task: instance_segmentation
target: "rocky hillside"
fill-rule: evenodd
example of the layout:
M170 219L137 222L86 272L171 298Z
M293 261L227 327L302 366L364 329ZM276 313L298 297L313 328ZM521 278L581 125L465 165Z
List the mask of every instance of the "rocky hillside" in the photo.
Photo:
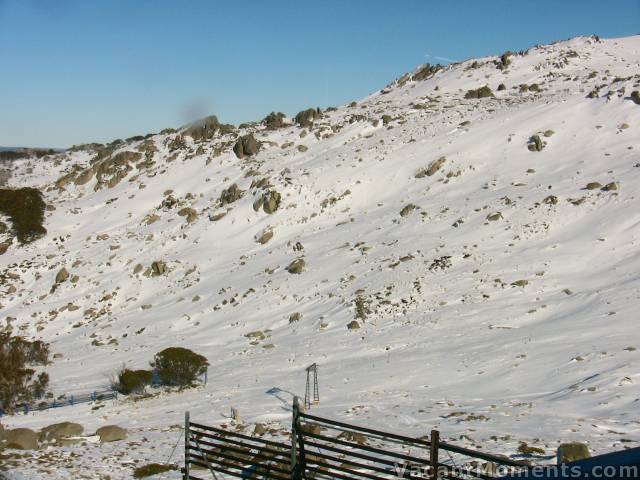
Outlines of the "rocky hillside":
M130 444L73 446L11 460L23 478L81 478L87 472L129 479L132 460L165 461L180 434L177 428L186 409L206 424L224 422L231 406L239 408L249 432L255 422L287 425L292 394L304 394L304 366L319 363L321 402L316 411L334 418L422 436L434 426L457 443L515 455L524 442L552 456L559 441L586 440L597 453L639 444L640 340L636 308L640 299L640 74L640 36L617 39L586 37L441 67L424 66L360 101L327 110L310 109L290 118L273 113L263 121L234 127L212 117L182 129L100 145L85 145L42 159L15 160L8 185L39 188L46 202L43 238L22 245L13 235L10 218L2 217L0 268L0 321L23 335L47 341L56 355L47 370L56 396L102 387L121 365L144 369L157 351L170 346L186 346L210 359L209 384L180 392L150 390L151 397L136 402L126 397L95 410L88 405L2 418L7 426L38 428L58 420L75 420L92 429L114 423L130 429Z

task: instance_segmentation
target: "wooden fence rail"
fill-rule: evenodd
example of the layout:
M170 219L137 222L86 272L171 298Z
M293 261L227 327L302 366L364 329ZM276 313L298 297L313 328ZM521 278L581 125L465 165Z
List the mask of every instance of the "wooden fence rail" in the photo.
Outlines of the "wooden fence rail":
M531 468L528 464L505 457L477 451L442 442L438 430L432 430L428 439L412 437L349 424L309 414L301 410L296 396L294 400L290 443L277 442L192 422L187 412L185 419L185 466L183 470L185 480L204 480L204 477L218 479L216 472L227 478L293 480L311 479L366 480L406 479L413 480L435 480L439 479L458 480L497 478L495 466L506 466L521 470ZM491 468L478 468L480 461L486 462ZM204 473L193 474L194 468L204 469ZM463 467L472 464L475 468Z

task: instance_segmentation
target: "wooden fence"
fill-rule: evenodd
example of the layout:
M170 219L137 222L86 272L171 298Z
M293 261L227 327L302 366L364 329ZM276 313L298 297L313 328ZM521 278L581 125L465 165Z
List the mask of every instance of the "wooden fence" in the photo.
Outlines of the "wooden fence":
M457 480L498 478L497 467L508 467L517 472L530 468L528 464L505 457L468 449L440 441L439 431L433 430L428 438L416 438L335 421L301 411L296 397L293 406L293 417L290 443L276 442L191 422L187 412L185 426L185 467L183 471L185 480L202 480L217 477L215 472L224 474L226 478L300 480L305 479L371 480L402 479L440 479ZM204 469L204 473L195 477L193 467Z

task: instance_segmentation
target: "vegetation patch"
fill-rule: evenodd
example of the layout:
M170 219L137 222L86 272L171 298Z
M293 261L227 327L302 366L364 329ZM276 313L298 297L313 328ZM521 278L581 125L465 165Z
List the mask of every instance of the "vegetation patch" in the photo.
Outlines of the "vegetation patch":
M313 109L315 108L309 108L298 113L295 117L295 123L302 127L310 127L316 119L322 118L322 114L319 108Z
M46 372L37 373L31 366L46 365L49 359L49 345L39 340L30 341L18 336L13 336L10 330L4 330L0 335L0 409L11 413L17 404L23 402L30 402L44 396L50 378Z
M132 370L124 368L118 373L118 382L115 386L118 391L123 394L139 393L144 391L145 387L151 384L153 376L152 372L149 370Z
M194 383L198 377L205 373L209 364L208 360L203 356L196 353L188 349L180 347L169 347L156 354L151 365L155 368L163 384L168 385L186 386Z
M18 189L8 189L4 188L0 189L0 212L6 215L11 219L13 226L13 231L18 240L22 244L26 244L36 240L46 235L47 231L43 226L45 205L41 192L34 188L26 187Z
M153 463L138 467L134 470L133 478L143 478L147 477L161 473L178 469L173 465Z
M269 130L278 129L286 126L285 119L285 114L281 112L272 112L266 116L262 121Z
M478 99L482 98L495 97L492 91L487 85L484 86L477 89L468 90L464 98L467 99Z

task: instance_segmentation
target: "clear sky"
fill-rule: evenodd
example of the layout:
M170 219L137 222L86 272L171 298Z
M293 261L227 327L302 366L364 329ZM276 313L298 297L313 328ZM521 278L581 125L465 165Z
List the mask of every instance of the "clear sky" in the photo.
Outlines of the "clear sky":
M181 125L214 112L223 122L234 123L260 119L273 110L292 114L306 107L337 105L365 96L422 63L442 63L515 50L584 34L597 34L606 38L640 33L640 0L461 0L243 0L0 0L0 146L63 146L94 141L103 142Z

